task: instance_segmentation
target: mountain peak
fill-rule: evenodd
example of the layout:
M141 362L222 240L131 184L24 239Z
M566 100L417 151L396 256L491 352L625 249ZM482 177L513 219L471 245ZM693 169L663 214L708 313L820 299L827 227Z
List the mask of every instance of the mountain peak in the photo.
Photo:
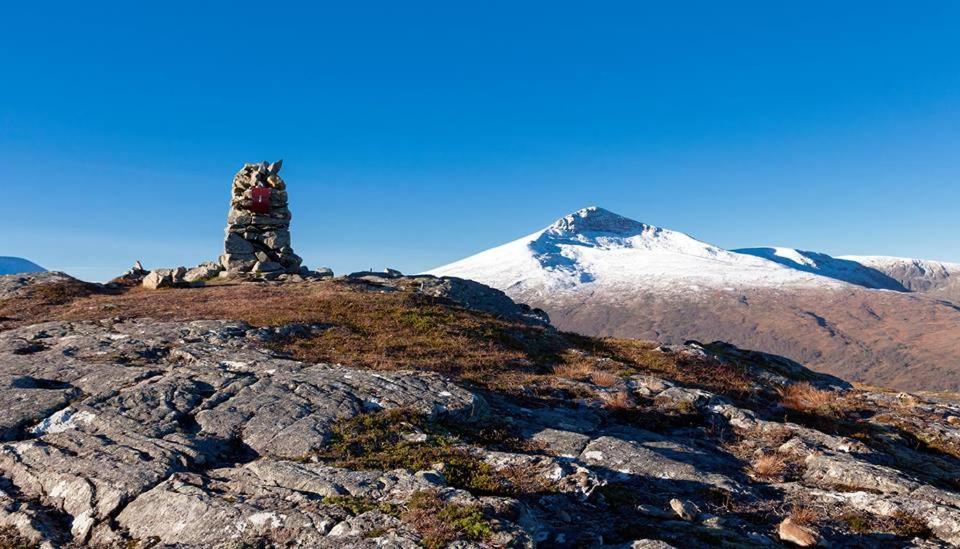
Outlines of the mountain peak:
M621 235L636 234L641 232L649 226L596 206L590 206L577 211L559 219L547 228L548 232L565 233L612 233Z

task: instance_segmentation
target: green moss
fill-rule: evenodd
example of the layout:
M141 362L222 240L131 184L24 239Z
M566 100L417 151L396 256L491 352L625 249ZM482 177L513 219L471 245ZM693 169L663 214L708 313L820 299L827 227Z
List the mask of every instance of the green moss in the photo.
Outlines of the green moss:
M858 534L864 534L872 532L872 526L870 518L859 512L848 512L841 517L851 531Z
M430 311L416 310L398 310L395 317L401 322L411 328L420 332L428 332L441 327L445 324L449 323L449 319L437 318L442 316Z
M381 537L388 533L389 533L389 529L385 528L377 528L365 533L363 537L368 539Z
M352 469L378 470L405 469L415 471L432 469L439 464L449 485L476 493L491 494L511 494L516 492L509 481L499 472L461 445L461 441L441 425L407 409L393 409L359 416L338 423L333 426L331 443L318 457L336 466ZM405 440L403 434L413 432L428 433L426 441L415 441Z
M445 502L434 491L424 491L413 494L407 504L408 510L404 517L421 535L421 542L427 549L438 549L447 546L451 541L463 539L481 542L491 537L494 532L492 525L487 521L481 508L477 505L467 505Z
M932 533L926 522L919 518L902 512L897 512L891 517L892 525L892 531L899 536L906 538L929 538Z
M841 519L852 532L859 534L890 533L905 539L922 538L928 538L932 535L929 527L922 519L906 513L899 512L887 517L878 517L856 510L850 510L843 514Z

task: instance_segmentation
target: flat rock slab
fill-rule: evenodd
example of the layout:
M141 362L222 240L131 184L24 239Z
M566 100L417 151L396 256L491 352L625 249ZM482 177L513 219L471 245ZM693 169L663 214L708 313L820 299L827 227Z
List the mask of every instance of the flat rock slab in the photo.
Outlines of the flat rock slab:
M137 498L118 515L117 522L136 539L158 538L161 542L203 546L219 545L225 541L265 537L275 542L290 541L298 546L318 544L334 526L348 518L348 514L338 507L309 501L305 498L291 498L292 492L271 494L265 493L255 497L225 496L217 491L216 483L198 475L182 474L165 481Z
M224 439L240 433L240 439L260 454L289 459L309 458L312 452L324 445L329 439L331 424L339 419L349 418L362 413L388 408L405 407L436 415L451 415L464 419L484 414L482 399L434 375L410 372L385 374L320 365L306 368L294 373L278 373L262 377L212 408L198 413L196 419L204 432Z
M143 320L110 322L53 322L0 332L0 405L4 410L0 421L0 476L16 493L36 501L51 512L65 514L75 543L115 543L114 519L133 536L204 546L232 539L266 537L279 543L286 539L302 545L318 545L327 532L345 519L342 508L318 506L316 498L340 494L389 498L434 485L423 476L339 471L317 464L276 461L285 458L305 460L329 439L331 425L338 420L381 409L407 407L427 414L467 421L485 416L486 401L436 374L415 372L379 373L336 365L315 365L284 359L256 348L274 332L226 321L162 322ZM250 466L197 475L215 463L251 462ZM5 521L20 524L26 515L19 514ZM296 502L304 493L313 494L303 506ZM216 489L229 486L230 498ZM346 540L354 529L344 526Z
M176 471L185 469L195 458L195 454L186 447L162 440L133 437L116 434L111 438L73 431L46 435L40 439L0 445L0 472L22 493L40 498L44 504L62 511L71 517L71 532L76 540L86 540L91 528L99 522L107 519L129 501Z
M137 498L117 516L116 522L138 539L156 538L164 543L203 546L218 546L228 540L257 539L296 546L339 546L363 539L374 531L392 530L395 537L405 545L416 546L417 536L394 517L375 511L352 516L339 506L323 502L326 497L351 496L374 502L399 503L406 501L413 493L427 489L448 490L431 475L397 471L384 473L351 471L322 465L260 459L242 467L209 470L203 475L179 472Z
M696 454L687 451L675 442L669 452L665 449L655 450L633 441L608 436L604 436L591 441L584 449L580 457L581 461L595 469L604 468L608 475L636 476L675 481L685 481L688 491L695 491L707 487L714 487L737 493L744 492L744 488L727 476L709 472L697 467L698 462ZM670 485L675 489L682 490L685 483L674 482ZM689 462L679 460L686 452ZM676 457L665 457L669 453Z

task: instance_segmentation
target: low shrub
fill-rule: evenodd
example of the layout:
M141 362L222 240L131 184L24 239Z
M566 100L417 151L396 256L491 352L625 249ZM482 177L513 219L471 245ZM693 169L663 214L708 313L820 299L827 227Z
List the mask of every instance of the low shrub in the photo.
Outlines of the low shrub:
M819 389L808 383L804 382L791 384L778 389L781 405L787 409L805 413L820 413L829 412L832 406L838 397L836 393L832 391Z
M492 536L494 532L492 525L487 521L479 505L468 505L446 502L434 491L422 491L414 494L407 503L407 510L401 518L416 529L421 537L421 543L428 549L440 549L457 540L466 540L482 542Z
M811 526L817 524L820 519L820 515L814 508L804 505L795 505L788 516L796 524L802 526Z
M778 478L786 471L787 467L785 459L781 456L774 454L765 454L755 459L751 465L750 469L754 476L761 479L773 479Z

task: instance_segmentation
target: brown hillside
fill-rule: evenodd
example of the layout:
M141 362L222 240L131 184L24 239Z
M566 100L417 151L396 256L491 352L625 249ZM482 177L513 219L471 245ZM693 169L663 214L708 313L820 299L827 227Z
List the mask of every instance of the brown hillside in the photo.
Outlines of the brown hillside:
M584 292L574 298L515 295L517 299L546 310L559 328L591 335L647 339L670 343L681 343L687 340L711 341L718 340L787 357L814 369L850 380L905 390L960 390L960 307L921 295L856 289L829 291L822 290L782 291L752 289L749 294L721 291L692 295L643 292L621 297L615 302Z

